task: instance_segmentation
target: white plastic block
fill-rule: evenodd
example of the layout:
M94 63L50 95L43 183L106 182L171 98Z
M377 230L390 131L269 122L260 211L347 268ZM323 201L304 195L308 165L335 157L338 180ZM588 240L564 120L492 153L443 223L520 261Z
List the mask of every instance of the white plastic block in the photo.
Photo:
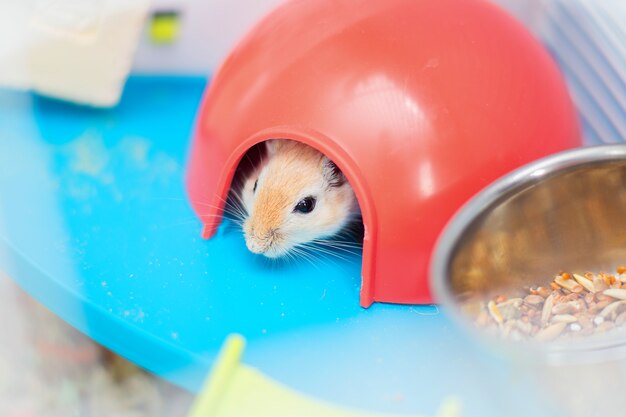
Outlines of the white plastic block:
M96 106L112 106L118 102L125 81L131 69L133 57L149 6L149 0L11 0L0 2L0 86L31 89L45 95Z

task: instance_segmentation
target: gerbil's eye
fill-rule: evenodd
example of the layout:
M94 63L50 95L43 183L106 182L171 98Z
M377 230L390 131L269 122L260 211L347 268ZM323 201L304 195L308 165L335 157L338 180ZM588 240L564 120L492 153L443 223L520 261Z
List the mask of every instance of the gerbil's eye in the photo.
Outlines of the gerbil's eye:
M256 191L258 183L258 179L256 179L253 186L253 194Z
M315 207L316 201L315 197L309 196L305 198L298 202L293 211L295 212L304 213L304 214L312 212Z

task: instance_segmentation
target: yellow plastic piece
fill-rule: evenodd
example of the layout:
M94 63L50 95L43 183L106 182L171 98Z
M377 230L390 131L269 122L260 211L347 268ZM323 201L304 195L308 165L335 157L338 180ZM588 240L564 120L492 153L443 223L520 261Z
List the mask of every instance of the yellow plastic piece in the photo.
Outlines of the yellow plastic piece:
M153 16L150 25L150 38L153 43L158 44L171 44L177 40L180 28L180 23L179 16L175 14L166 14L164 15L157 15Z
M244 339L238 335L233 335L228 338L215 366L192 407L188 417L293 417L402 417L399 415L364 412L338 407L310 398L273 381L254 369L239 363L245 344ZM458 401L451 399L444 402L437 415L439 417L457 417L461 414Z

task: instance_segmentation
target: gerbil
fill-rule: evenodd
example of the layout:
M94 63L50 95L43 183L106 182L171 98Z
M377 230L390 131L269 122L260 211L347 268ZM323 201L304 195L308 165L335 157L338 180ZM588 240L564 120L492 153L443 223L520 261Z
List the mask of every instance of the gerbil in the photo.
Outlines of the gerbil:
M266 151L260 162L245 178L238 198L244 209L243 228L246 244L250 251L271 258L277 258L316 242L323 243L360 217L359 207L353 190L344 175L332 161L315 149L299 142L290 140L270 140L265 143Z

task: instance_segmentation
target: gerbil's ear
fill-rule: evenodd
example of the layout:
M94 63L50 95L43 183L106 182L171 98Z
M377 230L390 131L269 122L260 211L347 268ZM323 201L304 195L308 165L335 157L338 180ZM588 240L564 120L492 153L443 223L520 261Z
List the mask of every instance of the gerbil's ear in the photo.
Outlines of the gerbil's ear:
M283 141L278 139L272 139L264 142L266 146L267 156L270 157L275 156L281 146Z
M336 164L325 156L324 155L322 162L322 167L323 175L330 187L340 187L346 183L346 178Z

